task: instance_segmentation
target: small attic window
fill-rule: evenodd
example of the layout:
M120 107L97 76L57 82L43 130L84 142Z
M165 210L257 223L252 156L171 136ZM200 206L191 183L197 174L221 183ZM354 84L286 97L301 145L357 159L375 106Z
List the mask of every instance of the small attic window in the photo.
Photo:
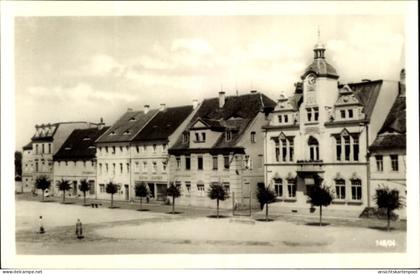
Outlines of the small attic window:
M71 150L71 147L65 147L65 150Z
M128 120L131 122L132 121L136 121L136 118L134 117L132 117Z
M111 135L116 135L115 131L111 131L113 132L110 132L109 136L110 135L113 136Z
M96 149L95 146L89 146L88 149Z
M88 137L86 137L82 139L84 140L82 141L90 141L92 139Z
M232 138L232 133L229 129L227 132L226 130L226 136L225 137L226 141L230 141Z
M124 135L130 135L131 133L131 131L130 130L126 130L123 134Z

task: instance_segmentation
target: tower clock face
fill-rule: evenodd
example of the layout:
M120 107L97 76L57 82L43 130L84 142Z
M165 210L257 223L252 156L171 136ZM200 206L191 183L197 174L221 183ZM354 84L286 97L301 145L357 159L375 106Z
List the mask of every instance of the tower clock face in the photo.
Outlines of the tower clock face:
M316 82L316 78L314 74L309 74L307 80L308 78L308 84L310 85L314 85Z

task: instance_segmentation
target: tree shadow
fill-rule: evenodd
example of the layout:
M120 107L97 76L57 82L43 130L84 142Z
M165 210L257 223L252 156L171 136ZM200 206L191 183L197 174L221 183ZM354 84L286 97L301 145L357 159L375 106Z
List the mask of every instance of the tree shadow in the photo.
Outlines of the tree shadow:
M367 228L383 231L388 231L386 226L370 226ZM397 229L393 227L390 227L389 231L393 231Z
M121 207L118 206L110 206L107 208L112 209L116 209Z
M53 200L46 200L42 201L43 200L39 201L45 203L56 202Z
M176 212L168 212L165 214L172 214L177 215L175 214L180 214L183 212L179 212L175 211Z
M137 211L150 211L150 209L137 209Z
M228 218L231 216L220 215L217 217L217 215L208 215L207 218L211 218L218 219L216 218L222 219L224 218Z
M59 202L62 204L75 204L75 202L69 202L65 201L67 202Z
M260 218L256 219L256 221L263 222L273 222L274 220L275 219L267 218L269 219L263 218Z
M331 223L326 223L324 222L320 225L320 223L318 222L309 222L304 224L310 226L329 226L330 224Z

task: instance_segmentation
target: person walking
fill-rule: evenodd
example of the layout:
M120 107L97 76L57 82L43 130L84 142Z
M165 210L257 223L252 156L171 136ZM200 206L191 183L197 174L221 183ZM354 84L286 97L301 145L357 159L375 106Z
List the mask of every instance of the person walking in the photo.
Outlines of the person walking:
M83 233L82 223L81 223L80 219L77 219L76 228L76 235L78 239L80 239L84 238Z
M45 233L45 230L43 226L43 220L42 216L39 216L39 228L40 226L39 233L41 234Z

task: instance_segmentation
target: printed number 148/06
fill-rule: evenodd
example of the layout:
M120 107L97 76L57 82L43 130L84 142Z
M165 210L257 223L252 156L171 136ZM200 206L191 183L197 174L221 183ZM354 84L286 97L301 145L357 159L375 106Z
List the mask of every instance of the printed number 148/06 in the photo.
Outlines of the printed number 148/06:
M396 245L395 240L376 240L376 246L387 247L385 248L391 247L395 247Z

